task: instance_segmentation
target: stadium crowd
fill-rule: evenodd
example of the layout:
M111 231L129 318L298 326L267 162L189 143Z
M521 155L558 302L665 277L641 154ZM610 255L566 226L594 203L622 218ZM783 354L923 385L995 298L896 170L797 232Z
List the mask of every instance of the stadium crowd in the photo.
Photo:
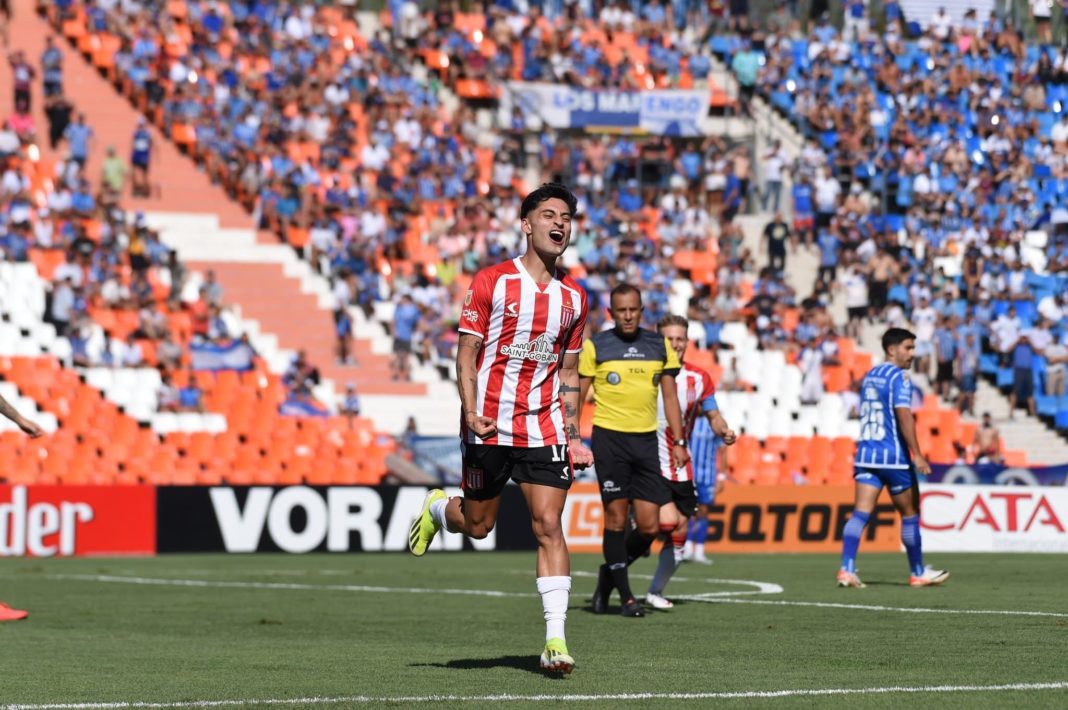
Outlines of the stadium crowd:
M446 5L425 11L413 2L392 3L381 30L366 31L343 9L283 3L61 3L57 23L84 10L88 26L117 34L116 78L170 134L258 217L333 279L338 300L372 312L381 301L393 301L398 380L408 377L408 353L443 364L455 344L451 325L471 273L517 248L516 213L528 177L558 178L574 185L581 204L570 267L591 294L593 328L604 320L603 294L624 279L647 293L647 325L667 311L670 282L681 273L695 284L688 315L707 324L701 345L716 348L722 322L744 319L756 330L763 348L788 348L813 375L835 359L834 327L824 307L842 290L851 314L844 332L855 337L864 317L911 325L919 332L921 358L942 394L959 391L960 407L969 410L980 370L1011 386L1020 404L1035 405L1024 371L1033 370L1050 393L1059 393L1060 281L1049 276L1068 256L1063 240L1068 214L1057 207L1068 188L1064 159L1068 129L1065 53L1025 43L1017 30L996 15L980 22L972 12L958 25L939 13L917 38L888 4L885 35L871 32L863 3L848 3L844 33L817 17L805 36L786 3L759 30L750 27L744 2L726 8L684 2L537 4L528 9L499 2L474 15ZM495 127L476 109L490 104L508 80L551 81L586 87L638 88L703 86L713 52L725 59L738 78L743 102L755 91L797 120L806 141L795 161L777 144L759 156L719 138L677 139L559 135L517 112L508 126ZM792 249L817 249L822 269L811 294L794 294L781 277ZM744 248L737 216L754 206L775 214L765 231L767 264ZM340 359L352 325L338 321ZM1036 320L1039 301L1054 318ZM1048 227L1044 245L1033 228ZM1044 374L1048 346L1053 377Z

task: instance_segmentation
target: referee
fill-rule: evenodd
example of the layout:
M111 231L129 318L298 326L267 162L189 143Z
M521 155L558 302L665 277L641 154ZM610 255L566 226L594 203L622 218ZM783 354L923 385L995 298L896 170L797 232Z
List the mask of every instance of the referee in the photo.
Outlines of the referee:
M640 327L642 308L640 291L630 284L620 284L610 292L610 311L615 328L598 333L585 342L579 360L580 402L585 402L591 383L594 388L595 413L592 440L593 456L605 512L603 550L606 565L602 565L594 598L594 612L605 612L601 590L613 586L619 590L623 617L644 617L644 612L630 590L627 568L628 556L639 556L659 532L659 508L673 499L669 484L661 475L658 454L658 389L663 391L664 408L675 443L671 454L676 467L685 466L689 460L675 381L682 364L664 337ZM632 500L637 529L627 540L624 533Z

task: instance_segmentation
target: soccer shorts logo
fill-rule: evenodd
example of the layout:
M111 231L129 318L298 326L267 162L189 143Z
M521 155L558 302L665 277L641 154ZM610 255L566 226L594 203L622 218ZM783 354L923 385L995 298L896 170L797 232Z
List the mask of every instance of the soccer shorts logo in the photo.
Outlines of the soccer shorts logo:
M602 487L602 491L606 493L615 492L619 492L621 489L613 480L609 479L603 482Z
M478 490L483 487L483 469L468 467L464 471L464 489Z

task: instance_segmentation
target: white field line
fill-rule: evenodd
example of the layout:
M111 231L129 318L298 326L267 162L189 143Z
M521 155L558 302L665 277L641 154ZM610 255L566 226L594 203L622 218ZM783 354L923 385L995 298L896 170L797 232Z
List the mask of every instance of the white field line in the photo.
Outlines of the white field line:
M241 706L273 706L351 704L464 702L471 703L506 702L586 702L611 701L768 699L803 697L902 694L935 694L981 692L1018 692L1068 689L1068 681L982 685L901 686L858 688L790 689L783 690L704 692L581 694L534 694L383 696L366 696L318 697L160 702L105 702L37 704L11 704L2 706L8 710L90 710L176 708L207 708Z
M155 586L311 591L339 591L396 594L400 593L419 594L435 594L511 598L524 598L537 597L537 593L511 592L492 590L470 589L367 586L363 585L311 584L271 582L231 581L135 577L104 575L59 574L49 575L50 579ZM777 606L796 606L882 612L944 614L953 615L984 615L1068 618L1068 613L1016 610L945 609L820 602L726 598L715 592L692 595L670 595L674 599L710 603L751 604ZM763 584L739 580L718 580L750 584Z
M819 602L743 599L728 599L707 594L698 594L694 595L668 595L673 599L677 599L710 603L730 603L781 606L795 606L885 612L937 614L1014 616L1068 618L1068 613L1019 610L944 609L915 607L895 607L879 605L852 604L828 602Z
M437 588L393 587L358 585L283 583L279 582L259 582L133 577L106 575L61 574L48 576L53 579L154 586L283 590L316 591L321 590L396 594L400 593L457 595L495 597L537 597L536 593L509 592L490 590Z

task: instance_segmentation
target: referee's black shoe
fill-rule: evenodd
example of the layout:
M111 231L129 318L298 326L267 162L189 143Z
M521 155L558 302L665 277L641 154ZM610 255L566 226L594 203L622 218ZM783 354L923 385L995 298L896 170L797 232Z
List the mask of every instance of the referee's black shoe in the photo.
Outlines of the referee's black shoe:
M602 564L599 568L597 585L594 592L592 600L592 609L594 613L601 614L607 613L609 600L614 587L611 575L609 570L607 564Z
M621 615L625 617L631 617L635 618L644 617L644 611L642 605L636 599L632 598L624 602L621 611Z

